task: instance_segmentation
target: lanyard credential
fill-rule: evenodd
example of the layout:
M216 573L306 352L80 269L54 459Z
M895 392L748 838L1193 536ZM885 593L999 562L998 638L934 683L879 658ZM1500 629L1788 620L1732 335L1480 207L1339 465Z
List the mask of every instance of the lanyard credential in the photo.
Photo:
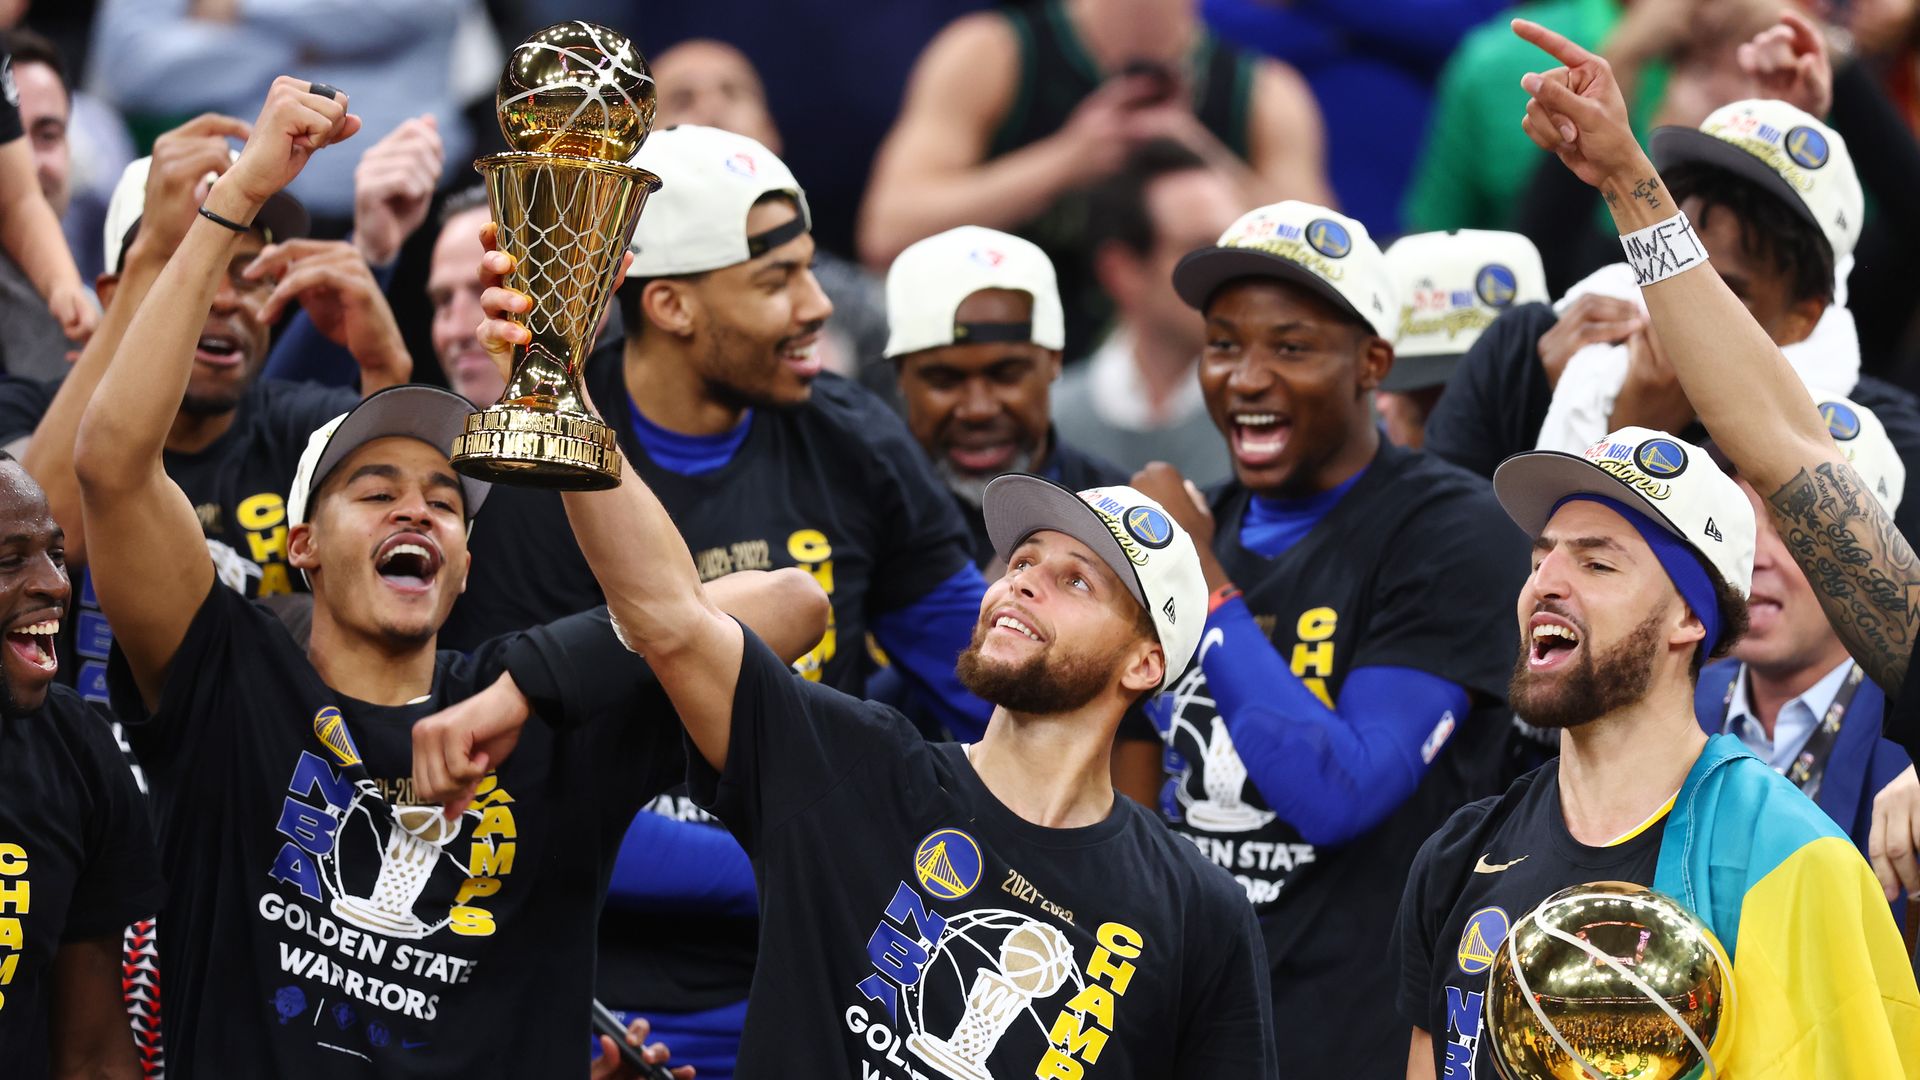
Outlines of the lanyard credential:
M1810 799L1817 799L1826 767L1844 718L1864 677L1864 670L1856 663L1851 665L1841 688L1785 774ZM1729 686L1724 699L1721 730L1728 730L1731 704L1740 681L1736 678Z

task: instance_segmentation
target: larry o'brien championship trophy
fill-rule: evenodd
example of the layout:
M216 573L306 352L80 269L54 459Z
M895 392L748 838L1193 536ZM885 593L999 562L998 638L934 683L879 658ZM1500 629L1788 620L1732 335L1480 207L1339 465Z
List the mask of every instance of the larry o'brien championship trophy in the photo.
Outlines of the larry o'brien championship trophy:
M1632 883L1599 882L1561 890L1520 920L1497 951L1485 1003L1482 1038L1491 1039L1491 1057L1503 1080L1718 1080L1729 1053L1735 1005L1731 964L1712 931L1674 899Z
M514 366L500 401L468 418L465 431L453 443L452 464L458 471L483 480L566 490L604 490L621 482L614 430L588 411L581 386L581 369L645 201L660 185L659 177L627 164L650 131L656 108L655 88L647 64L629 39L607 28L579 21L550 25L517 46L510 55L497 92L497 120L512 151L481 158L474 166L485 178L499 247L517 259L506 285L531 297L533 307L522 319L533 340L515 348Z

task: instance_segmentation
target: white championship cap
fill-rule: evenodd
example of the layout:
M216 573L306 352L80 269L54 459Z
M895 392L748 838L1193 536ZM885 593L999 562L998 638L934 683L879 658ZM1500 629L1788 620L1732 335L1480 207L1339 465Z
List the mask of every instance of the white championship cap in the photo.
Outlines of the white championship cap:
M1026 474L1005 474L991 481L984 492L983 509L986 527L998 559L1004 562L1016 547L1037 531L1052 530L1071 536L1096 553L1149 612L1166 659L1162 691L1186 670L1198 646L1207 614L1208 592L1196 548L1190 536L1153 500L1129 486L1100 487L1076 493L1045 479Z
M1648 144L1655 167L1666 170L1679 163L1695 162L1722 168L1751 181L1779 197L1822 231L1829 243L1836 263L1850 256L1863 228L1864 194L1843 137L1810 114L1779 100L1750 99L1726 105L1710 114L1697 130L1664 126L1653 131Z
M1172 277L1177 294L1190 306L1203 311L1213 294L1222 286L1241 277L1266 277L1304 286L1371 326L1377 336L1393 341L1400 309L1385 258L1361 222L1312 203L1291 200L1257 208L1233 222L1214 246L1189 253L1177 264Z
M362 445L384 437L406 437L418 439L449 455L454 439L464 431L467 416L478 410L465 398L441 388L420 384L408 384L387 388L366 398L353 409L313 431L300 458L287 501L288 521L291 526L307 523L310 497L337 465ZM466 518L471 521L490 492L490 484L461 474Z
M1051 350L1064 349L1064 316L1053 264L1039 247L1020 237L978 226L960 226L921 240L904 249L890 266L885 284L889 336L884 355L890 359L931 348L984 341L1029 342ZM955 320L957 309L967 297L986 288L1026 292L1033 300L1029 324L967 325Z
M152 162L151 156L137 159L125 167L111 195L104 222L103 237L104 265L107 273L116 274L120 272L126 248L130 245L144 212L144 197ZM309 212L297 199L283 191L275 194L262 207L251 224L261 231L269 243L307 237L311 224ZM219 175L209 172L205 181L210 184ZM232 159L237 161L239 153L232 150Z
M1406 235L1384 252L1400 303L1394 363L1380 387L1387 391L1405 391L1445 384L1456 364L1491 323L1513 305L1549 300L1541 258L1535 245L1523 235L1509 232L1464 229Z
M1756 531L1752 506L1742 490L1703 449L1664 432L1629 426L1609 434L1578 455L1555 451L1533 451L1509 456L1494 473L1494 493L1513 520L1531 537L1539 537L1557 505L1569 495L1590 494L1613 499L1645 514L1691 548L1743 597L1750 592Z
M810 230L810 213L803 190L783 161L753 138L715 128L684 124L652 133L629 164L658 174L663 186L649 198L630 245L636 257L626 276L630 278L650 278L701 273L745 262ZM747 214L757 200L769 193L782 193L795 199L800 213L793 223L752 238L747 235Z
M1827 399L1819 402L1818 407L1831 435L1855 471L1880 502L1889 517L1896 512L1902 498L1906 476L1906 467L1880 420L1869 408L1847 399Z

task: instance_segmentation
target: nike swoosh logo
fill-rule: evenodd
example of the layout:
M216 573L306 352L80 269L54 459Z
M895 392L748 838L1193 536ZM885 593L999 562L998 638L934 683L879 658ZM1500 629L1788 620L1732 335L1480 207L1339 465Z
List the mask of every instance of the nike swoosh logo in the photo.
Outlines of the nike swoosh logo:
M1474 873L1483 874L1489 874L1502 872L1519 863L1526 860L1529 856L1524 855L1517 859L1504 863L1495 864L1488 861L1487 856L1483 854L1478 860L1474 868Z

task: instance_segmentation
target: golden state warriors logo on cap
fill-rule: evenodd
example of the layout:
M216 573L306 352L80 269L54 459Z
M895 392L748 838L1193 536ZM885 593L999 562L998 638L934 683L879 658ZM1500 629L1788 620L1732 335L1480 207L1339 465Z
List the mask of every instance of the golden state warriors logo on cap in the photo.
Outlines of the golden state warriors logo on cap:
M1795 163L1806 169L1817 169L1825 165L1831 155L1827 139L1815 129L1802 125L1790 130L1783 142L1786 152Z
M1683 473L1687 464L1686 451L1674 440L1661 438L1647 440L1639 444L1633 452L1633 461L1646 475L1659 479L1670 479Z
M314 732L324 746L342 766L351 766L361 763L361 758L344 723L344 719L339 709L333 706L325 706L314 715L313 724Z
M1329 258L1342 258L1350 252L1352 245L1351 235L1344 226L1330 219L1320 218L1309 223L1305 231L1306 238L1313 248Z
M1150 548L1159 549L1166 547L1173 540L1173 528L1169 519L1159 510L1150 506L1136 506L1126 511L1123 520L1128 533L1140 543Z
M1463 930L1457 949L1457 961L1461 971L1469 975L1476 975L1488 971L1496 959L1497 950L1506 938L1510 924L1508 914L1500 907L1487 907L1477 911L1470 916Z
M1860 434L1861 424L1858 414L1843 402L1825 402L1818 407L1826 423L1830 436L1837 441L1847 441L1855 438Z
M1490 307L1503 308L1511 305L1517 293L1517 279L1512 269L1502 264L1490 264L1481 268L1475 276L1475 293L1481 301Z
M941 829L930 834L919 843L914 858L915 872L921 887L933 898L943 900L957 900L971 892L978 884L982 874L983 860L978 844L967 834L955 829Z

